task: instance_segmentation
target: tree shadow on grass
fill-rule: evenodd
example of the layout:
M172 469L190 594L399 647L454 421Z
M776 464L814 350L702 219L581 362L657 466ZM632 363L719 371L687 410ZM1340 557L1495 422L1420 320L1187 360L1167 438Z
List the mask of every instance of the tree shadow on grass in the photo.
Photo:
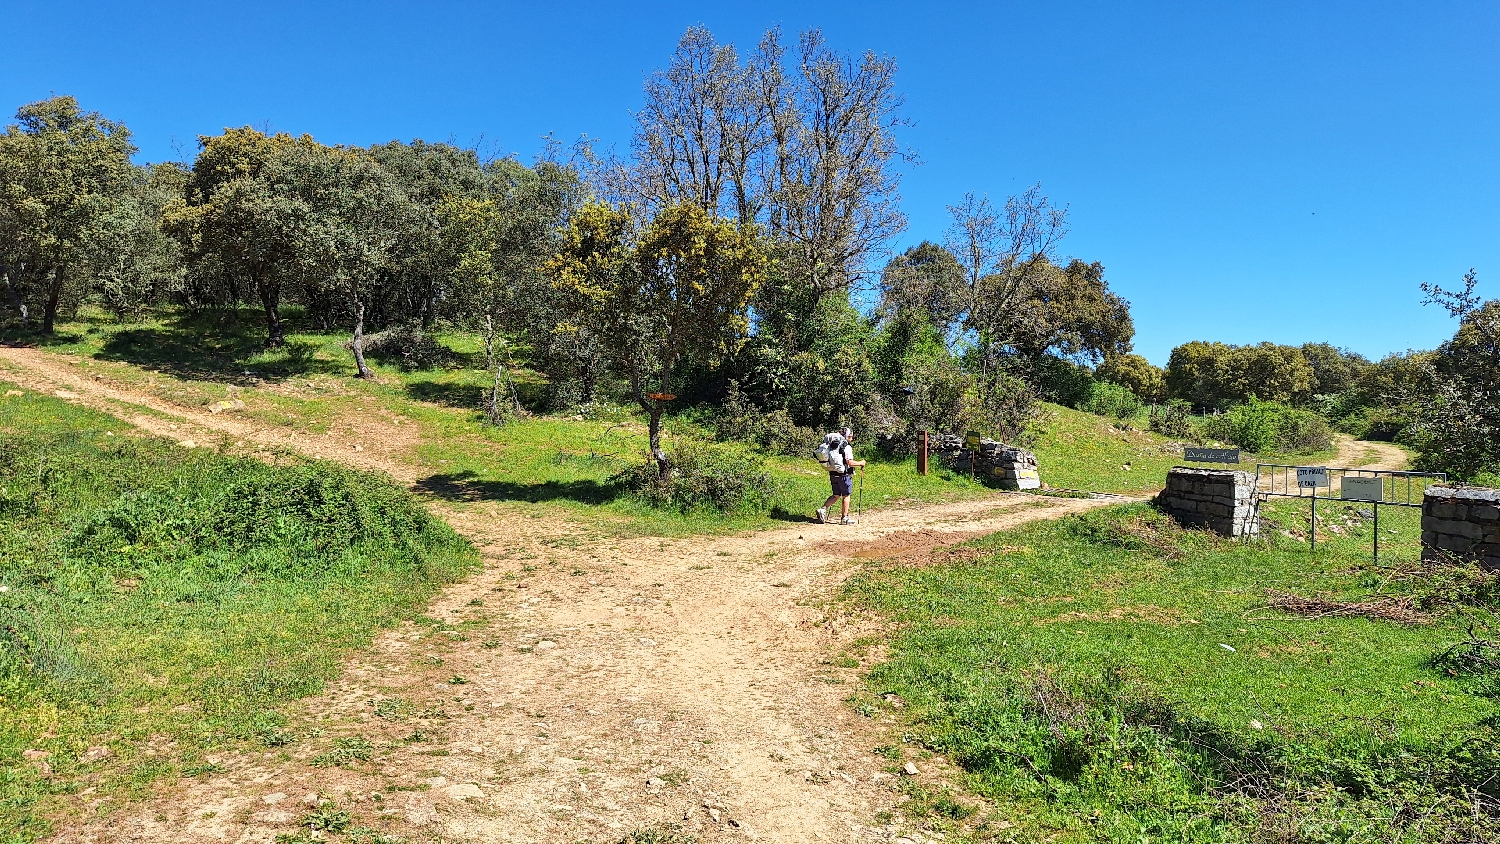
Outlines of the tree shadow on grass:
M210 313L192 314L183 313L170 316L160 325L123 329L111 335L97 355L98 359L123 362L156 370L184 379L239 383L252 382L255 378L275 380L311 374L341 374L350 371L350 365L316 358L318 343L293 338L277 349L267 351L263 328L229 314ZM264 356L250 365L247 361L257 356Z
M478 412L486 405L487 390L479 385L433 381L413 381L405 386L406 395L413 400Z
M434 475L419 481L414 485L416 490L442 499L456 501L520 501L536 503L564 500L593 505L607 504L624 496L627 492L623 484L590 480L566 481L549 481L531 484L482 479L472 471Z

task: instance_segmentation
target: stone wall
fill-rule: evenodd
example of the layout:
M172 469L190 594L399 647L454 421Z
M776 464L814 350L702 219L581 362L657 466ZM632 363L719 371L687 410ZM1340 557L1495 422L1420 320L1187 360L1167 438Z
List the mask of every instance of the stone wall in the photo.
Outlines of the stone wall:
M973 468L976 476L994 479L1002 489L1012 490L1039 489L1041 484L1037 459L1032 452L988 439L981 438L979 451L974 454ZM956 434L936 434L929 438L929 452L955 472L968 473L971 467L971 455L963 436Z
M1450 557L1472 560L1491 571L1500 570L1500 490L1487 488L1434 486L1425 490L1423 501L1422 532L1423 560L1432 560Z
M1243 471L1176 467L1168 471L1166 487L1156 498L1156 505L1179 524L1206 527L1223 536L1234 537L1259 534L1259 525L1254 506L1254 482L1251 474Z

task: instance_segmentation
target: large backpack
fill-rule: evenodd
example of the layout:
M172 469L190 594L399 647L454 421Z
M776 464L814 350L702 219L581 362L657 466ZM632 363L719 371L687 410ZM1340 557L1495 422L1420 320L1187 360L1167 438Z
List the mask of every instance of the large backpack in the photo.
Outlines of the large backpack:
M844 454L845 441L841 434L831 433L826 435L822 442L815 451L816 458L826 471L835 474L844 474L847 470Z

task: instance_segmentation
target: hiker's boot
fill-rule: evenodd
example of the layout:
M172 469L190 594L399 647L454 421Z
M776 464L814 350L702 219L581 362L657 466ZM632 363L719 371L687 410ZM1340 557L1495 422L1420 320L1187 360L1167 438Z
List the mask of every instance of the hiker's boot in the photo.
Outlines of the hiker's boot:
M827 524L827 512L826 508L820 508L815 512L819 523Z
M844 516L839 523L842 525L853 525L857 524L857 520L854 517Z

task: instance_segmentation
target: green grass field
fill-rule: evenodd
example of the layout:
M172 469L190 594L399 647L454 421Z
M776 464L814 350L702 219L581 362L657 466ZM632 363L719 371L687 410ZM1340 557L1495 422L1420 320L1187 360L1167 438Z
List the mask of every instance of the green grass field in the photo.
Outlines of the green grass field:
M945 754L962 765L966 787L999 806L977 840L1057 841L1492 841L1497 827L1485 810L1500 794L1495 675L1474 675L1440 656L1466 638L1470 619L1487 620L1499 594L1494 575L1417 567L1418 518L1415 510L1382 509L1383 557L1378 567L1370 559L1371 524L1347 504L1320 506L1324 534L1316 553L1282 532L1306 531L1305 502L1268 504L1266 539L1244 543L1177 528L1145 504L1123 506L998 534L924 564L898 563L857 576L848 589L851 602L884 613L896 627L889 658L869 675L868 705L878 708L887 692L904 697L913 746ZM1311 617L1273 608L1270 602L1285 595L1381 607L1422 616L1414 625L1360 615ZM911 810L962 815L961 801L918 793Z
M320 691L352 650L367 646L376 630L419 616L435 590L476 566L475 550L386 479L333 465L289 459L277 466L135 435L128 425L62 401L29 393L0 400L0 689L0 842L29 841L46 834L54 797L92 788L108 807L162 779L210 771L200 757L211 750L240 747L275 748L304 738L286 723L284 704ZM48 754L41 760L22 758L25 750Z
M666 512L642 505L612 478L642 461L647 446L641 414L629 408L601 411L586 419L568 415L527 417L498 428L483 423L479 410L490 375L482 370L477 337L457 332L440 336L451 355L448 366L410 372L373 358L376 381L355 380L343 333L293 332L282 350L263 350L260 324L247 310L233 320L221 315L156 314L138 323L122 323L101 312L85 310L80 321L60 326L55 338L26 337L48 351L69 356L90 373L191 409L233 397L246 402L245 414L264 424L313 434L358 430L365 420L394 421L413 444L401 457L423 475L419 490L462 506L467 502L521 503L552 508L560 515L612 532L676 535L758 529L807 518L827 494L827 481L812 459L769 456L766 467L779 487L765 512L735 514ZM1137 492L1158 487L1181 452L1165 438L1110 420L1049 404L1045 429L1037 445L1044 480L1052 486L1106 492ZM986 495L991 491L937 465L928 477L916 475L915 460L872 457L868 448L859 455L872 460L864 481L864 506L944 501ZM668 437L710 439L711 434L685 414L668 420ZM533 375L522 372L519 387L524 397L538 388Z

